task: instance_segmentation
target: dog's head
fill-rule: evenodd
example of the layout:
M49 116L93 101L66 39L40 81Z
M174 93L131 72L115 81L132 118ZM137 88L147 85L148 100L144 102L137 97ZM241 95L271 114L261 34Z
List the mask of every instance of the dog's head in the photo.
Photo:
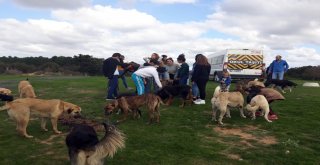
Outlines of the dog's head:
M79 116L81 111L81 107L78 106L74 104L68 102L62 101L61 100L60 106L64 109L62 110L68 114L68 115L75 116Z
M5 88L0 88L0 94L9 95L13 92L9 89Z
M106 117L107 115L111 115L113 111L117 108L118 108L119 104L118 100L114 100L110 102L111 103L106 104L104 108L105 113Z

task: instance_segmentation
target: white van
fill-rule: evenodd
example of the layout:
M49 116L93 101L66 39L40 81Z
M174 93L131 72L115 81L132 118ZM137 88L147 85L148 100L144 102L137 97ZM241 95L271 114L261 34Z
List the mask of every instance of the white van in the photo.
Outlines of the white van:
M263 61L264 61L263 50L249 49L226 49L226 50L209 55L208 56L208 61L211 65L211 69L210 76L214 78L215 81L219 81L222 76L222 72L223 70L227 70L230 74L232 79L252 79L260 77L262 75L265 65Z

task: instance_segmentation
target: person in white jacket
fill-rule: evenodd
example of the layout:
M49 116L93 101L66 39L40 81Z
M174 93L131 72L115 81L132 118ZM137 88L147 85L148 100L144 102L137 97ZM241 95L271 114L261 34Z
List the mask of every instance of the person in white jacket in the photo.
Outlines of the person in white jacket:
M140 68L132 74L132 78L136 87L138 95L142 95L146 92L145 91L144 79L147 78L153 77L156 83L159 88L162 88L162 85L159 78L159 75L156 68L158 66L156 65L153 65L149 66L144 66Z

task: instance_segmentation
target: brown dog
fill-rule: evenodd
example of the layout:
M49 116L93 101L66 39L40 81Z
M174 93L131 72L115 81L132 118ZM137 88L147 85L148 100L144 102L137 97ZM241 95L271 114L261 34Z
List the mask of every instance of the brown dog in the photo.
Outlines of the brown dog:
M36 97L33 86L28 82L30 81L24 80L22 81L20 81L18 86L18 90L20 95L20 98L36 98Z
M58 118L61 114L66 113L70 115L74 115L80 113L81 109L80 107L71 103L65 102L57 99L49 100L38 99L30 98L23 98L21 99L17 99L13 101L8 103L2 107L0 107L0 111L8 109L8 115L16 121L16 128L19 133L25 137L32 138L33 136L28 135L26 129L30 118L30 114L34 114L41 117L41 127L44 131L48 131L46 128L46 118L50 118L54 132L59 134L62 132L57 129L57 122Z
M159 109L160 103L162 103L161 99L157 96L153 94L143 94L145 95L135 96L127 96L121 97L107 104L104 109L105 109L105 114L108 115L115 111L119 108L123 111L123 115L124 114L122 119L117 122L120 122L126 120L128 113L132 111L134 117L137 115L138 109L144 105L146 105L149 115L149 123L152 123L154 119L158 123L160 119L160 114Z

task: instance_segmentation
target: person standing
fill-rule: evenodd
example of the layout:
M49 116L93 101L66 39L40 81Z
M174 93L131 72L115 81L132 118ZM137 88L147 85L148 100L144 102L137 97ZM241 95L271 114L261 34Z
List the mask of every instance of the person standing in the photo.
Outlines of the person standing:
M174 62L172 58L171 57L167 59L166 62L166 67L168 71L170 80L174 80L176 74L179 68L179 65L175 63Z
M181 63L181 65L179 69L178 68L177 77L178 81L179 79L179 84L182 85L187 85L187 83L189 76L189 65L184 61L186 61L185 56L184 54L180 54L177 59L178 63Z
M193 101L198 100L196 99L200 99L199 89L196 83L194 82L192 82L192 87L191 85L192 89ZM195 64L194 62L192 70L191 72L191 76L194 71L194 68L197 62L197 58L202 54L197 54L195 57Z
M197 104L205 104L206 90L206 85L209 79L210 69L211 71L211 66L208 61L208 59L203 55L198 53L197 58L193 71L192 75L191 80L192 83L196 83L199 89L200 97L200 99L195 100L194 103Z
M124 65L120 63L120 58L121 54L119 53L114 53L112 56L112 57L107 58L103 63L103 68L102 66L104 76L108 79L107 94L106 100L112 100L116 98L118 94L117 92L118 88L118 75L119 77L118 65Z
M270 64L268 74L272 74L272 79L276 79L283 80L284 74L289 68L289 67L288 63L284 60L282 60L280 55L277 55L275 60Z
M125 68L123 66L119 65L118 64L118 69L120 77L122 80L124 86L127 90L131 90L132 88L127 85L125 73ZM121 55L119 59L121 64L124 65L126 64L124 62L125 56Z
M157 65L159 65L159 63L158 61L154 61L154 63L151 59L150 63L152 64L149 66L144 66L140 68L132 74L132 78L136 87L138 95L142 95L146 92L145 89L145 80L150 78L154 78L155 82L159 88L162 88L162 85L159 78L159 75L156 69Z

